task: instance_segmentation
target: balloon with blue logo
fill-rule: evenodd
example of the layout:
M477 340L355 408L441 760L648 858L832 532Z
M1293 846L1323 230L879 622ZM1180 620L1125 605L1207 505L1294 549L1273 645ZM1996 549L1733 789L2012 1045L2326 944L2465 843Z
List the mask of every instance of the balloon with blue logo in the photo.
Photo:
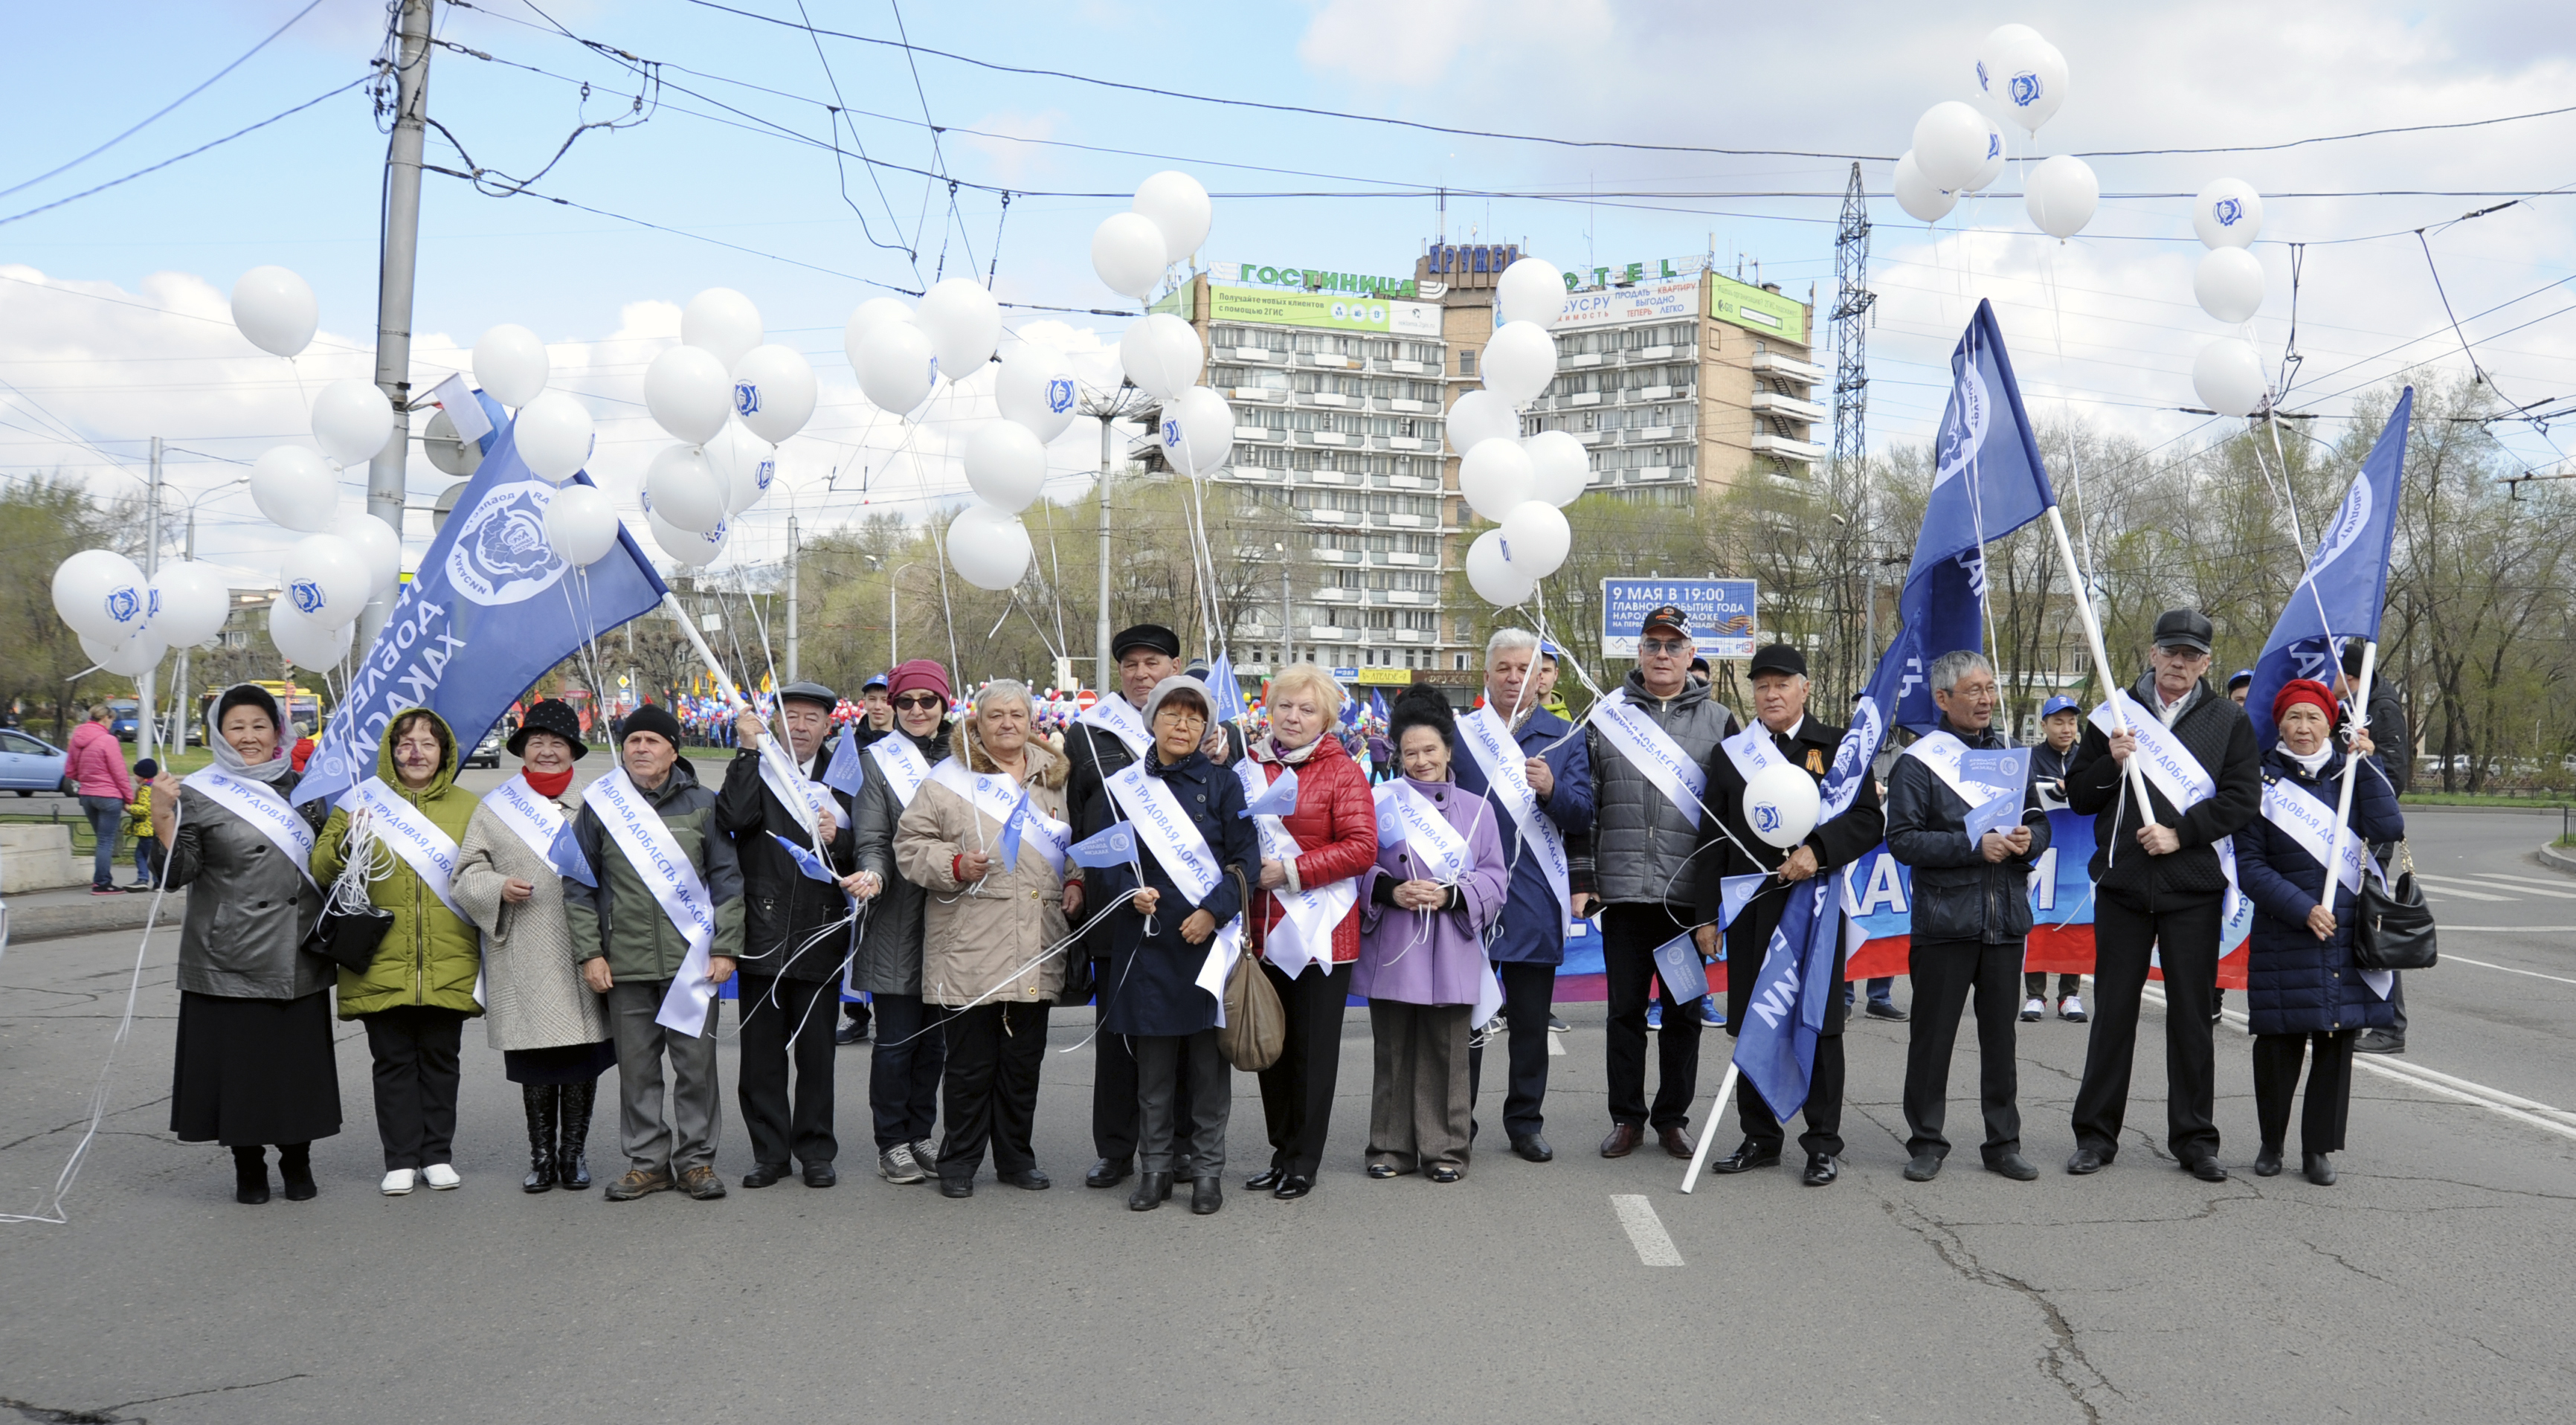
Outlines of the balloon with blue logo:
M2249 247L2258 235L2264 214L2261 197L2252 186L2239 179L2221 178L2203 189L2195 201L2193 220L2195 232L2204 245L2212 249Z
M109 550L86 550L70 556L57 567L51 584L55 609L67 627L80 636L105 640L122 638L136 627L146 609L145 580L131 561Z
M1991 113L2033 134L2055 114L2067 95L2066 60L2057 48L2027 26L2006 26L1991 34L1978 59L1979 92Z
M1813 831L1822 808L1817 781L1797 765L1783 761L1765 767L1748 781L1743 795L1743 811L1746 824L1767 845L1785 849L1799 844Z
M694 532L683 529L656 513L648 502L645 509L648 525L658 545L675 560L692 567L706 567L723 553L729 529L727 522L719 521L708 532Z
M1918 119L1912 131L1911 154L1920 174L1940 190L1959 191L1984 164L1988 126L1986 118L1966 103L1945 100L1932 106Z
M290 598L282 597L271 605L269 635L277 651L295 665L309 669L328 669L345 660L354 640L354 620L328 627L299 612Z
M996 375L995 398L1002 417L1030 431L1042 443L1049 443L1064 432L1075 416L1079 394L1071 366L1063 354L1049 347L1023 341L1002 357Z
M1212 390L1203 386L1191 386L1163 408L1157 439L1166 460L1179 472L1193 477L1207 475L1222 467L1230 457L1234 418L1230 406Z
M333 534L309 535L290 547L280 562L281 602L291 605L295 612L324 629L334 629L355 620L374 591L374 579L363 556L346 540Z
M1987 134L1985 155L1975 174L1962 184L1962 191L1970 193L1982 192L2001 176L2006 164L2007 152L2004 132L1990 117L1987 122Z
M761 345L744 354L732 367L732 416L759 439L772 445L781 444L801 431L813 415L817 398L816 377L804 355L781 344Z
M724 513L728 518L741 513L760 501L776 477L776 447L746 429L738 420L730 423L701 448L713 478L725 495Z

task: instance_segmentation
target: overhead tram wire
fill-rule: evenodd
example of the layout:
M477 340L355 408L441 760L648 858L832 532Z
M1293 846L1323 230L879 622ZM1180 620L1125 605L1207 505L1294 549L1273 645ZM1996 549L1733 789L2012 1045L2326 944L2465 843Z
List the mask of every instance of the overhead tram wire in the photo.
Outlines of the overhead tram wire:
M808 33L834 96L834 104L827 108L834 135L832 146L843 201L859 219L864 237L875 247L905 252L916 282L926 288L918 268L918 235L908 244L899 245L885 243L876 239L859 205L849 197L844 166L838 145L842 117L848 110L837 80L818 36ZM851 141L858 146L869 177L885 207L890 228L899 239L903 234L875 165L867 160L863 141L853 123L850 127ZM798 0L800 15L804 15L803 0Z
M182 153L74 194L0 218L0 225L6 225L98 194L209 151L318 105L334 97L373 82L378 75L371 68L368 73L273 115Z

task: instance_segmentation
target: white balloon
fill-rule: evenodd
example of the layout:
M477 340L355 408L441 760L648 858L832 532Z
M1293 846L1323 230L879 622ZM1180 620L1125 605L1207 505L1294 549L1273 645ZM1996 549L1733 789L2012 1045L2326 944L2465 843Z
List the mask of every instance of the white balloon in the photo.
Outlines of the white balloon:
M1974 193L1983 191L2001 175L2006 165L2006 141L2001 129L1990 117L1987 121L1987 135L1985 156L1976 173L1962 185L1962 191Z
M2203 405L2222 416L2247 417L2259 412L2268 401L2268 384L2253 346L2241 339L2230 337L2216 340L2203 347L2195 358L2192 375L2193 385Z
M1535 580L1554 574L1570 554L1572 535L1569 523L1560 508L1542 499L1532 498L1508 512L1499 525L1506 555L1514 569Z
M275 355L295 357L310 343L318 324L318 303L310 286L296 272L274 265L254 268L240 276L230 297L234 324L251 343Z
M931 392L939 371L928 335L912 322L882 322L863 339L855 366L861 390L870 402L889 413L904 417L918 408Z
M281 601L293 605L294 611L320 627L333 628L355 620L375 590L374 577L359 550L347 540L332 534L308 535L287 550L280 563Z
M1535 475L1530 458L1518 441L1494 440L1481 442L1469 450L1461 460L1459 470L1459 489L1471 507L1482 517L1498 522L1518 506L1534 498Z
M1546 389L1557 371L1557 350L1547 329L1534 321L1512 321L1498 328L1487 342L1480 363L1483 385L1516 405L1536 399Z
M586 566L602 558L617 543L620 527L612 504L606 494L593 486L572 483L552 493L544 519L548 545L558 557L575 566Z
M724 523L730 482L720 483L700 447L673 444L658 452L649 465L644 486L651 511L676 528L693 533L711 532Z
M2207 251L2197 265L2194 280L2194 294L2205 311L2224 324L2235 325L2251 320L2259 309L2264 296L2265 280L2260 262L2246 248L2222 247Z
M1003 327L1000 309L990 292L970 278L945 279L931 287L921 300L914 319L929 337L942 369L952 381L968 378L992 358Z
M968 440L963 457L966 479L977 496L998 509L1016 513L1031 504L1041 493L1046 474L1045 446L1027 428L1006 420L982 424Z
M1212 203L1203 185L1186 173L1165 170L1149 177L1136 190L1132 204L1133 211L1151 221L1162 236L1166 263L1183 261L1202 246L1212 223Z
M383 392L368 380L346 379L327 384L315 398L312 411L312 430L324 454L344 467L365 464L384 448L393 430L393 411Z
M284 528L307 533L325 532L333 525L338 499L337 474L321 455L300 446L280 446L264 452L255 463L248 478L255 503L265 517Z
M1169 401L1198 381L1204 364L1205 350L1193 325L1170 313L1152 313L1129 325L1119 342L1120 365L1128 379L1151 396Z
M1912 152L1921 175L1942 190L1959 190L1984 162L1988 124L1984 116L1962 101L1944 101L1929 108L1913 127Z
M1150 218L1133 211L1111 215L1099 224L1091 241L1091 258L1097 276L1113 290L1142 301L1159 282L1170 260L1161 228Z
M725 494L725 516L730 518L758 503L774 480L776 471L776 449L736 422L731 422L701 449L713 476Z
M334 532L357 552L371 575L369 596L379 596L394 588L400 581L402 549L401 537L383 518L360 510L340 521Z
M723 553L729 528L721 521L710 531L699 533L683 530L653 512L648 503L646 510L648 525L658 546L673 559L691 567L704 567L712 563Z
M1522 443L1533 469L1533 497L1557 507L1568 505L1587 491L1591 474L1588 452L1577 437L1563 430L1548 430L1529 437Z
M270 639L280 654L299 667L315 670L334 668L346 658L354 639L355 617L329 627L299 613L289 601L282 597L270 606L269 629Z
M2003 88L2001 82L2006 54L2026 41L2040 38L2039 32L2026 24L2006 23L1991 31L1978 46L1975 59L1973 92L1978 106L1995 117L2001 117L2008 106L2001 96Z
M129 634L103 639L81 636L78 640L85 656L102 671L121 676L138 677L157 665L167 647L154 629L140 628Z
M151 619L151 632L171 647L191 647L208 642L218 636L230 613L230 592L227 581L212 565L199 561L177 561L163 568L151 581L158 612Z
M1166 461L1186 476L1204 476L1222 467L1230 457L1234 419L1230 406L1210 388L1194 385L1164 406L1157 437Z
M1901 208L1910 216L1921 222L1932 223L1947 215L1956 206L1957 194L1939 188L1923 175L1912 151L1908 150L1894 165L1893 192Z
M550 379L550 357L542 341L530 329L512 323L491 327L479 337L473 349L473 376L482 390L508 408L521 408L545 390Z
M1447 411L1446 432L1452 451L1462 455L1485 441L1495 439L1517 440L1520 433L1520 418L1507 399L1492 390L1470 390L1461 394Z
M1820 786L1802 767L1780 760L1756 773L1747 783L1743 796L1743 812L1746 823L1759 839L1778 849L1798 845L1813 831L1821 811Z
M1494 303L1497 322L1531 321L1544 328L1552 324L1562 310L1566 291L1564 274L1551 263L1526 255L1512 262L1496 281Z
M149 591L141 572L130 560L109 550L95 549L74 553L57 566L51 583L52 602L61 620L78 635L103 640L121 639L150 617Z
M1987 75L1992 112L2033 134L2056 113L2067 94L2067 63L2058 49L2034 31L2014 37L1998 49L1986 63L1992 66Z
M2264 213L2261 197L2251 185L2237 179L2223 178L2208 185L2197 197L2193 215L2194 230L2205 246L2214 249L2225 247L2241 248L2249 246L2256 238L2263 223Z
M2097 207L2100 193L2099 182L2091 168L2078 158L2062 154L2048 158L2031 171L2025 184L2026 208L2034 224L2047 233L2062 240L2073 237L2088 224Z
M1525 602L1535 588L1535 579L1513 567L1506 552L1502 533L1498 528L1479 535L1470 545L1463 562L1471 587L1478 596L1498 607L1510 607Z
M1033 549L1024 526L1016 514L980 503L969 506L955 517L947 530L946 551L951 564L965 581L987 591L1007 590L1017 584L1029 565Z
M763 321L755 305L746 296L732 289L719 287L703 290L691 299L682 312L682 344L711 353L729 373L745 354L764 344Z
M683 344L661 352L648 367L644 381L645 402L649 413L665 432L687 445L700 445L722 428L733 406L733 393L727 365L711 351Z
M557 485L567 481L587 463L595 447L596 425L586 408L572 396L557 390L539 394L516 412L511 429L518 454L532 472Z
M808 423L816 406L817 386L814 372L803 355L783 345L770 344L754 348L734 363L732 391L734 416L758 438L775 446L798 433Z
M1030 430L1042 444L1050 442L1066 429L1075 416L1078 392L1071 365L1062 354L1048 347L1023 344L999 362L994 393L1002 417Z
M890 321L913 322L913 309L901 300L890 297L879 297L861 303L851 314L844 328L844 351L854 371L859 367L861 349L866 338L878 327Z

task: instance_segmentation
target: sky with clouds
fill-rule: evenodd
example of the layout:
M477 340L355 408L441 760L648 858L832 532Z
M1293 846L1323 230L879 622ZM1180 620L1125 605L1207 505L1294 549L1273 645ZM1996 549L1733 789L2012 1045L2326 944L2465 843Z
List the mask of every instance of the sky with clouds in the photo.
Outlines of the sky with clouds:
M990 273L1012 332L1075 352L1086 376L1112 378L1123 304L1088 271L1088 232L1149 172L1179 166L1218 195L1206 257L1400 275L1443 224L1452 240L1514 241L1568 268L1709 252L1829 305L1838 196L1855 155L1874 198L1871 442L1922 441L1939 418L1948 352L1978 298L1994 300L2035 414L2080 416L2154 442L2209 436L2188 376L2194 351L2223 330L2193 302L2189 193L2233 175L2265 192L2267 298L2250 334L2274 366L2289 334L2292 244L2300 246L2299 377L2287 401L2328 434L2358 392L2417 362L2467 369L2442 296L2500 392L2518 403L2576 393L2576 114L2243 152L2139 155L2120 151L2244 146L2534 113L2576 101L2576 7L2494 0L2426 6L2266 4L1752 7L1586 0L1333 0L1230 6L1084 0L1046 5L829 0L442 2L430 81L431 163L535 180L509 198L436 173L425 179L415 329L416 386L462 367L484 327L517 321L549 341L558 387L584 395L603 423L596 472L627 507L661 435L641 410L641 373L698 289L737 287L819 371L822 406L780 458L785 485L736 534L743 560L776 559L791 507L812 531L878 508L920 515L963 489L953 455L991 410L988 375L939 396L913 426L865 403L841 351L840 327L857 302L947 275ZM105 493L133 492L148 436L167 437L178 498L199 498L201 550L251 572L291 538L258 518L232 464L306 436L310 392L371 370L383 138L362 87L92 196L74 196L360 80L383 43L385 8L372 0L321 0L257 53L160 118L51 177L215 74L304 9L306 0L204 0L28 10L0 64L0 475L71 470ZM2063 244L2035 232L2013 173L1930 229L1883 196L1917 114L1966 90L1978 40L2006 20L2036 25L2068 58L2066 104L2015 156L2087 153L2107 195L2088 230ZM272 262L296 269L320 294L322 335L295 363L260 354L230 328L226 294L241 271ZM1077 494L1097 458L1097 431L1080 423L1050 448L1058 495ZM2518 458L2552 468L2569 436L2501 427ZM424 506L448 481L416 459L411 499Z

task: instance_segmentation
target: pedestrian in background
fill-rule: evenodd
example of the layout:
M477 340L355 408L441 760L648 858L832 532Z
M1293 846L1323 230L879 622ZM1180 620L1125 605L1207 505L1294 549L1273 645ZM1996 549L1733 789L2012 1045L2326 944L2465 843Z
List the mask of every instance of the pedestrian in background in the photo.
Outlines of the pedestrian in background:
M94 895L122 894L112 879L127 805L135 796L119 741L109 727L110 709L101 703L89 708L87 720L74 730L67 749L65 776L73 783L77 798L96 840L91 890Z
M2035 793L2042 807L2052 810L2066 807L2066 779L2081 732L2081 707L2074 698L2061 694L2049 698L2041 709L2042 742L2034 748L2032 769ZM2086 1022L2088 1016L2080 996L2081 974L2061 972L2057 978L2057 1011L2061 1019L2075 1023ZM2039 1022L2047 1013L2048 974L2044 971L2026 971L2024 976L2026 999L2019 1016L2022 1022Z
M147 892L157 889L162 878L163 849L154 831L152 782L160 775L160 764L156 759L145 758L135 763L133 799L126 804L127 832L134 837L136 881L124 889L133 892Z

